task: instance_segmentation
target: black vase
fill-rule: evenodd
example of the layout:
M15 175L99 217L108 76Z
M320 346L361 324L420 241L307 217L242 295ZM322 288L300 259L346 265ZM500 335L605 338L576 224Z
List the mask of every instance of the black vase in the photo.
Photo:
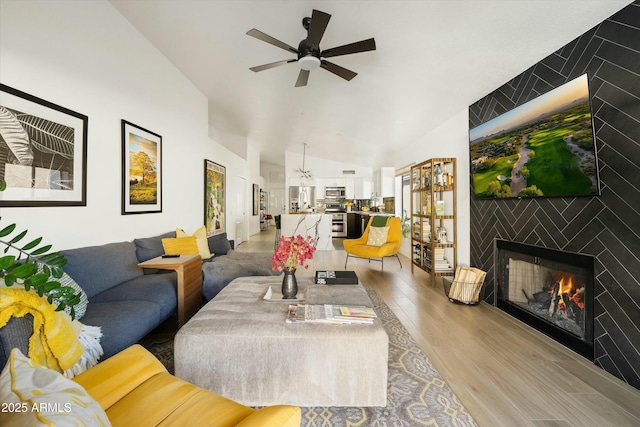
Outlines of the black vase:
M298 291L297 281L295 275L296 269L284 269L284 276L282 284L282 289L283 299L295 299L297 295Z

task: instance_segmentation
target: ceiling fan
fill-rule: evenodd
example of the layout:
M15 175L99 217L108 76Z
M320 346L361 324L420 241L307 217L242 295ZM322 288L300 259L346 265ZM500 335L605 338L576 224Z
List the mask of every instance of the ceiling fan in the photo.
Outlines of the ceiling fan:
M298 62L301 68L296 82L295 87L307 86L310 71L320 67L348 81L354 78L357 73L325 60L326 58L375 50L376 46L373 38L320 51L319 45L330 19L331 15L314 9L311 17L303 17L302 24L308 35L299 44L297 49L262 32L254 28L249 30L246 34L285 50L297 54L297 59L284 60L249 68L253 71L257 72L294 62Z

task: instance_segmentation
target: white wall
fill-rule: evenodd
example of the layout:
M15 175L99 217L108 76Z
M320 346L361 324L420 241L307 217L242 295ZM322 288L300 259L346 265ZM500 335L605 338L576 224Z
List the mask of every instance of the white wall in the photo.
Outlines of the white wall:
M455 157L457 161L457 169L455 173L457 188L457 225L458 263L462 265L469 265L470 261L470 208L469 199L470 195L469 182L469 154L468 131L468 110L465 109L426 135L416 141L412 148L398 153L396 157L396 167L399 168L413 162L417 163L435 157Z
M234 193L232 175L246 176L248 182L253 178L249 163L210 139L207 121L207 99L165 58L108 2L97 0L88 2L72 1L57 1L3 2L0 17L0 82L88 116L88 194L86 207L1 208L2 226L15 221L33 237L40 235L57 250L155 235L179 227L190 233L203 223L204 158L227 167L227 195ZM163 212L154 214L121 215L121 147L120 122L122 118L163 136ZM231 208L228 203L227 230L231 237L235 235Z

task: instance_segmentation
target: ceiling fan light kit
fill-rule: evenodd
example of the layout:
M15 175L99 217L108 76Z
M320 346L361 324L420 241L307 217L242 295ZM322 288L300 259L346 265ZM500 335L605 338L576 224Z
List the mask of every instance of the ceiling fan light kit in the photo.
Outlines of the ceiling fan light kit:
M249 30L246 34L297 55L297 59L284 60L249 68L253 71L257 72L287 64L298 61L300 70L295 87L306 86L310 71L320 67L348 81L354 78L357 73L325 60L325 58L376 50L375 42L373 38L321 51L320 43L330 19L331 15L314 9L311 18L307 17L302 20L303 27L307 32L307 37L300 42L297 49L256 29Z
M317 68L320 67L321 63L320 59L309 55L310 56L305 56L299 59L298 60L299 65L302 70L306 70L309 71Z

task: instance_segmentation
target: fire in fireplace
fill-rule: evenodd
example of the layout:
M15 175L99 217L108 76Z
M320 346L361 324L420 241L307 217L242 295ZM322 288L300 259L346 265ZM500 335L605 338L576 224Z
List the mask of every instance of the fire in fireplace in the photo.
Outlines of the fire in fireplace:
M496 279L497 283L496 306L593 361L593 256L560 251L513 242L496 240Z

